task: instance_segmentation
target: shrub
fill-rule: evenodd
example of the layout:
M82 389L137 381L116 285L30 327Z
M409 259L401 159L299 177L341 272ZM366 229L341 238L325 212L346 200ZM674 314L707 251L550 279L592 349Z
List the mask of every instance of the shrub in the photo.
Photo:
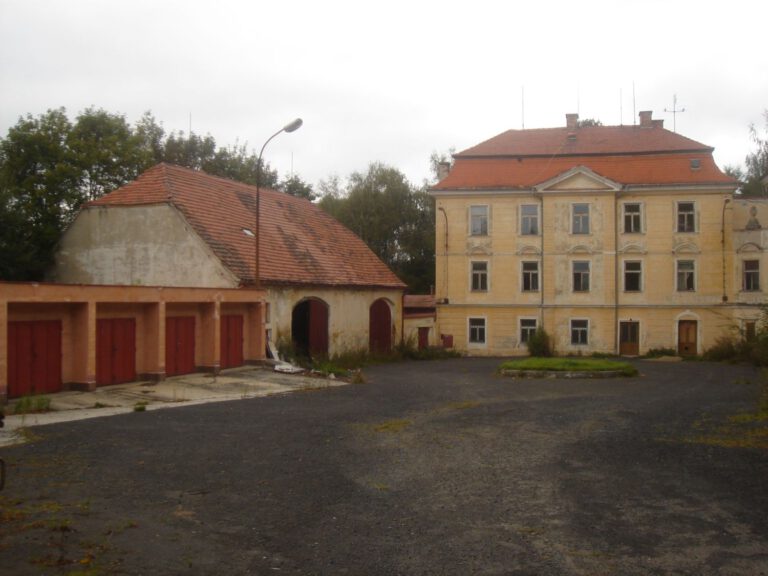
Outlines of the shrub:
M666 348L662 347L660 348L655 348L648 350L644 357L649 358L658 358L664 356L677 356L677 351L672 348Z
M732 361L737 359L739 355L736 339L731 336L719 336L716 340L714 345L704 352L703 357L705 360L716 361Z
M46 412L50 411L50 405L51 401L49 397L42 395L34 395L32 396L25 396L19 399L16 403L14 409L15 414L22 414Z
M536 357L548 357L552 355L552 351L550 342L550 338L548 334L543 328L539 327L534 334L530 336L527 345L530 355Z

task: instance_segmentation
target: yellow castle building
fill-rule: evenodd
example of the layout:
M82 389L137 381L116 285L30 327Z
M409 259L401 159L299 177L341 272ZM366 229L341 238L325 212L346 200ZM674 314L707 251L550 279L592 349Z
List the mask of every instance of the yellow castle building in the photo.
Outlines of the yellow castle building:
M738 183L715 166L712 148L665 129L661 120L653 120L651 112L641 112L638 126L580 126L577 114L567 114L565 127L508 131L457 154L432 192L436 202L436 281L437 329L445 342L470 355L527 355L526 341L539 327L547 331L557 354L616 353L635 356L657 348L675 349L682 355L701 354L722 335L754 332L765 295L763 252L768 243L760 222L768 223L768 207L759 200L744 200L734 195Z

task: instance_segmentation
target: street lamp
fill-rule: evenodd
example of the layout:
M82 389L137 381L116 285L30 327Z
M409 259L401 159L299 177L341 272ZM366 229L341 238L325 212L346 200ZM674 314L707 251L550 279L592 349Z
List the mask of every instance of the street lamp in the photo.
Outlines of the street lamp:
M260 229L260 185L261 175L262 157L264 150L269 142L278 135L283 132L289 133L293 132L302 126L303 122L301 118L297 118L286 125L268 138L262 147L258 157L256 181L256 199L255 222L255 285L256 289L260 289Z

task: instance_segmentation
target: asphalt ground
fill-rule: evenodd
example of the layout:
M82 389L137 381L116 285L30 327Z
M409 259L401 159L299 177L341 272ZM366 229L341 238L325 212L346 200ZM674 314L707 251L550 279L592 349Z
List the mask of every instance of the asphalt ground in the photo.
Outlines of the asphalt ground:
M638 361L640 377L593 380L516 380L495 375L498 359L456 359L384 365L366 369L367 383L151 411L28 428L26 444L0 448L7 465L7 483L0 495L0 571L5 574L259 575L263 574L438 575L684 574L768 575L768 426L759 405L766 392L763 374L751 367L694 362L667 364Z

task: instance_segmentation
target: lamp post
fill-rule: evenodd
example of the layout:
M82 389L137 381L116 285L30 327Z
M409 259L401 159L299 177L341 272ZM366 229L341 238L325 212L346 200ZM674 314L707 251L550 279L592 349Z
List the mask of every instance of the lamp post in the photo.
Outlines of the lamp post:
M283 132L289 133L293 132L302 126L303 122L301 118L297 118L289 123L269 137L264 144L261 149L258 157L256 181L256 199L255 222L255 268L254 272L256 289L261 289L260 276L260 185L261 175L262 157L264 150L269 142L278 135Z

